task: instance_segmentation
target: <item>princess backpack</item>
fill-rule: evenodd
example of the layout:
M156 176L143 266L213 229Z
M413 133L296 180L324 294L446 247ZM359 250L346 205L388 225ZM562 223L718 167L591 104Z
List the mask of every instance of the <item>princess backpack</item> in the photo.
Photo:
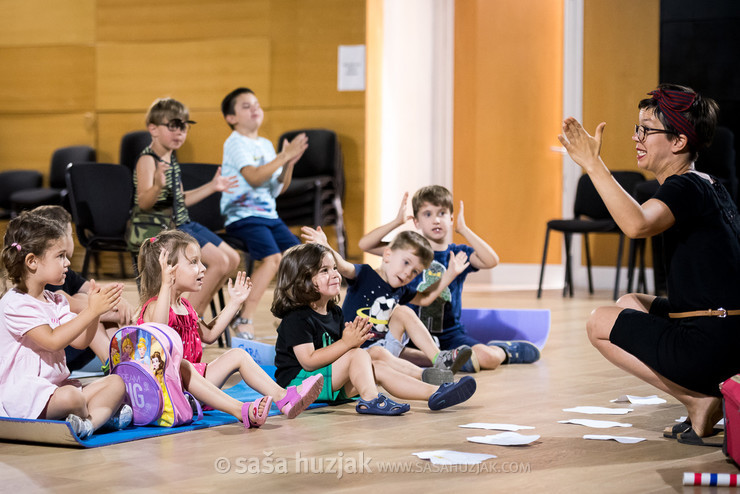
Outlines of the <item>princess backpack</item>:
M127 403L133 408L133 423L138 426L150 424L167 427L183 425L202 418L202 410L199 402L183 390L180 372L183 350L182 341L176 331L166 325L154 323L146 323L139 325L120 328L113 336L110 347L110 358L112 373L120 376L126 385Z

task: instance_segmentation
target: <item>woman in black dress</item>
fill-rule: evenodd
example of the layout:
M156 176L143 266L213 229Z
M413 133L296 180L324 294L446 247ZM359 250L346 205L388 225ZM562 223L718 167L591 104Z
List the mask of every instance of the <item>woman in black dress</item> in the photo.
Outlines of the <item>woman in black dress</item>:
M716 124L718 108L715 102L683 86L662 84L639 103L639 122L632 137L635 142L638 168L654 173L661 187L652 198L640 205L612 177L599 155L605 123L599 124L591 137L574 118L566 118L559 138L571 157L589 175L616 222L627 236L638 239L663 234L668 290L667 298L631 293L620 298L615 306L602 307L593 311L587 323L588 336L592 343L610 362L679 400L687 409L688 421L667 428L663 434L689 444L709 444L701 438L713 435L713 425L722 417L719 384L740 371L740 221L737 210L724 187L715 178L693 169L698 152L710 143Z

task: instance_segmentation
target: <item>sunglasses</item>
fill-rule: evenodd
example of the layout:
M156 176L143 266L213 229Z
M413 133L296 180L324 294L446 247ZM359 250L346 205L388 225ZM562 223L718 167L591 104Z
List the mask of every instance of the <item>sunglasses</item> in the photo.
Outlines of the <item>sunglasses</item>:
M197 123L191 120L185 120L185 121L176 118L169 121L170 122L158 124L159 125L167 127L171 131L187 131L190 125Z

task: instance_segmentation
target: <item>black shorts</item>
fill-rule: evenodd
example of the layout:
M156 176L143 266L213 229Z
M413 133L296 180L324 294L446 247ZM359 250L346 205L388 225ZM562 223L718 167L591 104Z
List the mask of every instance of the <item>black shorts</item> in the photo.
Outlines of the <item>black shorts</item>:
M660 374L675 383L694 391L713 396L720 396L719 383L740 372L740 316L731 316L726 318L710 317L700 317L677 319L668 318L668 301L664 298L656 298L648 313L626 308L620 313L610 333L610 341L634 356Z

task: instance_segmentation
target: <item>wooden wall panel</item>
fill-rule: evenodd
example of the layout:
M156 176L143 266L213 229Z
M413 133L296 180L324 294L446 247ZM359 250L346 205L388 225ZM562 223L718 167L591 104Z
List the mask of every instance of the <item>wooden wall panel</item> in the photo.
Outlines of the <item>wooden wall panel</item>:
M94 110L94 49L88 46L52 46L48 47L22 47L0 48L0 89L0 113L61 112L88 110Z
M261 133L274 141L283 130L324 125L337 131L344 147L346 175L354 194L348 196L347 219L352 249L358 255L356 244L363 231L362 212L364 168L364 92L337 92L337 53L339 45L365 43L365 1L331 0L160 0L154 3L143 0L0 0L0 129L0 168L34 167L47 174L49 158L54 148L79 143L95 145L99 161L117 163L121 137L131 130L143 130L146 109L157 97L172 96L186 104L197 122L178 154L180 161L221 162L223 142L230 132L219 111L222 98L235 87L246 86L255 90L268 116Z
M95 0L0 0L0 46L28 46L49 45L92 44L95 39Z
M339 45L365 44L365 2L347 2L343 0L285 0L273 2L273 48L272 107L317 107L364 106L364 91L337 92L337 62ZM319 9L322 15L315 15Z
M171 96L181 101L192 109L208 109L219 108L221 100L230 90L249 81L255 91L259 91L262 99L269 106L270 68L270 43L268 39L247 38L243 39L218 39L203 41L158 43L106 43L97 45L97 106L99 110L137 110L146 109L156 97Z
M208 39L236 37L267 37L270 29L270 0L210 0L206 2L199 0L161 0L154 2L147 0L97 0L97 37L99 42L143 42Z
M631 139L635 125L638 121L637 103L659 83L659 38L660 0L627 0L616 3L606 0L590 0L584 4L584 79L583 114L585 127L591 134L600 122L606 122L601 153L604 161L611 170L637 170L635 144ZM618 243L614 235L597 235L592 238L592 262L596 265L615 266Z
M457 0L455 17L455 40L454 195L456 201L464 200L466 223L483 238L489 241L505 263L538 263L541 259L546 220L561 217L561 157L549 148L558 144L562 110L562 48L563 2L546 0L523 2L512 0L489 2L482 0ZM553 247L549 262L559 262L558 250Z
M186 141L178 152L178 159L182 162L189 162L220 163L222 158L223 143L231 131L225 123L220 111L193 111L190 116L197 122L190 130ZM110 113L100 114L98 120L98 138L97 145L99 161L118 163L120 151L120 142L123 135L129 132L139 130L147 130L144 124L145 112L140 113Z
M95 146L95 128L92 114L52 114L30 115L0 115L0 169L36 169L44 174L48 175L51 158L54 150L60 147L76 145ZM44 180L48 183L48 176Z

